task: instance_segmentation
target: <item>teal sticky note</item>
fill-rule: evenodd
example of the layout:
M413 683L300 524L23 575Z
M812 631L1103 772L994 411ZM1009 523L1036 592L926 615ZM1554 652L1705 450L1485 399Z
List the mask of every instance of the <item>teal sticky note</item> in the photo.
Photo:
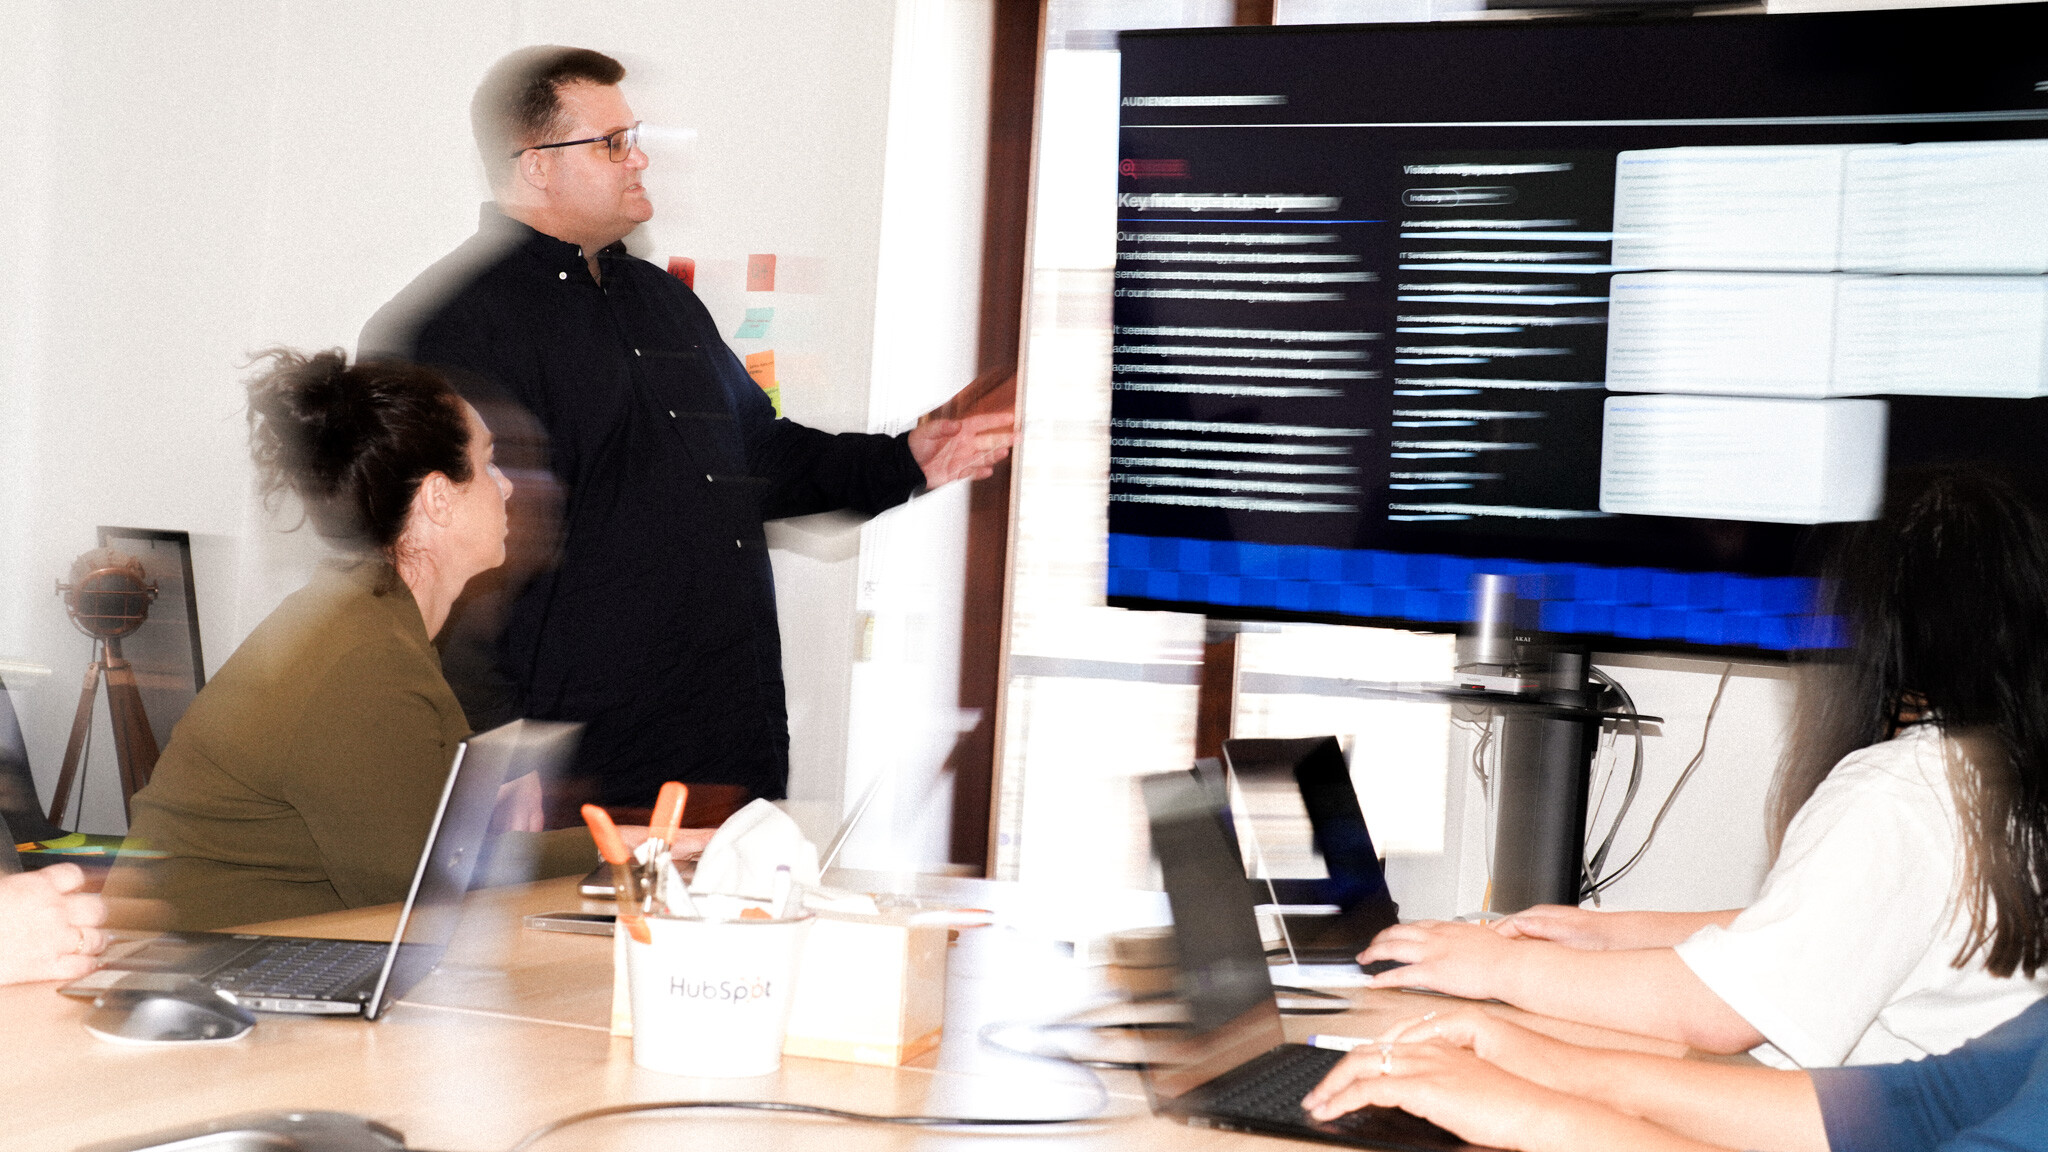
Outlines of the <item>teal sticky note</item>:
M761 339L767 336L774 313L773 307L747 308L744 321L735 333L735 339Z

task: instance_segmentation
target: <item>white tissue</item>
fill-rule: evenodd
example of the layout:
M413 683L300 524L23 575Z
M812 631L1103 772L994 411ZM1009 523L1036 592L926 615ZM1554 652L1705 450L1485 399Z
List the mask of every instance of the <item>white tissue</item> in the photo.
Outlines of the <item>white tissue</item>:
M758 798L739 810L719 828L700 858L690 889L696 894L716 893L762 900L773 900L777 866L788 865L793 883L804 886L817 886L820 875L817 847L805 838L795 821L772 803Z

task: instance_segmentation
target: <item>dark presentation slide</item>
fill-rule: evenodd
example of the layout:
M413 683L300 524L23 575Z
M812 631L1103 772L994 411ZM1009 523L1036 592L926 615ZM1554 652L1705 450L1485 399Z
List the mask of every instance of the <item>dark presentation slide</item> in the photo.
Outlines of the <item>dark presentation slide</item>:
M1816 528L1874 517L1889 469L1963 459L2032 477L2048 424L2048 18L2023 6L1633 23L1508 22L1125 34L1114 326L1110 529L1112 602L1249 615L1455 623L1472 571L1516 572L1552 631L1725 647L1784 648L1813 642L1813 585L1797 575Z

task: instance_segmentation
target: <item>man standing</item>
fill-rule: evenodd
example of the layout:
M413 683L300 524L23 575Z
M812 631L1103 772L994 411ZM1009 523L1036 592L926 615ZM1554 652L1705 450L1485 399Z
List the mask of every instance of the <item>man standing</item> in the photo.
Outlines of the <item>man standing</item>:
M622 239L654 211L640 179L647 166L617 61L590 50L545 46L517 51L492 67L472 100L472 126L497 202L484 207L478 234L407 287L365 326L362 353L399 355L451 371L486 414L506 406L530 415L547 437L546 464L562 487L560 549L553 566L510 594L495 652L480 660L449 652L450 676L475 727L518 716L586 722L575 773L583 798L620 806L649 805L662 780L732 785L767 799L786 795L788 738L776 611L763 520L843 508L871 515L955 479L985 477L1011 446L1009 413L925 422L906 436L823 433L774 416L769 402L721 340L705 307L682 282L626 252Z

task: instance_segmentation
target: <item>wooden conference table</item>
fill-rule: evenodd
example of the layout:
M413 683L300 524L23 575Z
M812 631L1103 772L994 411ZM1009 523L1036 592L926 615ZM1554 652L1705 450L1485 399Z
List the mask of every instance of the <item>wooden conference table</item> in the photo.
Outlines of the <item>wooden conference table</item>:
M1135 1073L1083 1069L994 1051L978 1035L989 1022L1049 1022L1103 998L1102 975L1006 928L963 929L950 954L945 1041L939 1049L899 1069L791 1057L772 1079L692 1080L646 1071L632 1064L630 1041L610 1037L611 943L605 938L523 929L523 914L584 907L571 878L475 892L444 965L378 1022L266 1015L246 1038L230 1044L133 1047L99 1041L80 1025L90 1005L54 994L52 983L0 988L0 1148L51 1152L248 1111L331 1110L367 1116L405 1133L409 1148L447 1152L500 1152L548 1121L604 1105L675 1099L777 1099L869 1112L999 1116L1104 1115L1098 1121L990 1136L982 1130L916 1129L744 1111L691 1110L598 1120L567 1129L538 1143L536 1152L816 1147L841 1152L1026 1140L1067 1149L1176 1150L1307 1147L1177 1125L1150 1116ZM1370 1036L1384 1023L1443 1004L1440 998L1360 988L1343 1016L1289 1017L1289 1038L1320 1032ZM388 940L396 909L386 906L261 925L261 932ZM1577 1041L1680 1055L1680 1045L1535 1018L1496 1004L1495 1008ZM1000 884L924 879L918 885L988 907ZM1016 1047L1049 1042L1021 1027L1000 1036Z

